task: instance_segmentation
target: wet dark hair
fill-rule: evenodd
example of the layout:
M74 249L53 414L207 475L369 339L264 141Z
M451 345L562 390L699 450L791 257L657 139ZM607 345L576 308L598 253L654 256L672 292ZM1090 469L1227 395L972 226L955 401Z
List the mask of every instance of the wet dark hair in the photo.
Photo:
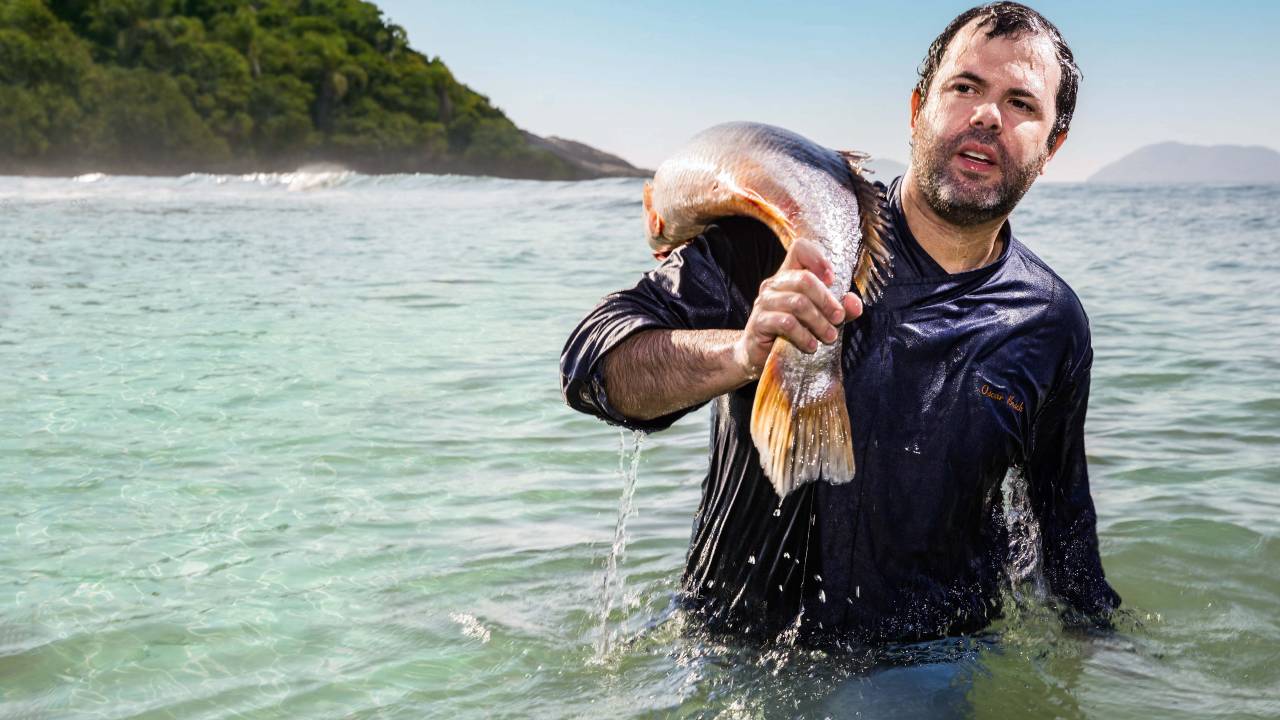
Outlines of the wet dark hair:
M977 28L988 28L986 38L1011 37L1026 34L1046 36L1052 41L1061 71L1061 77L1055 99L1056 119L1048 138L1049 149L1061 134L1067 132L1073 115L1082 74L1058 28L1036 11L1017 2L1001 1L975 7L959 15L935 38L918 70L920 78L916 87L923 105L934 77L949 44L959 30L973 20L978 19Z

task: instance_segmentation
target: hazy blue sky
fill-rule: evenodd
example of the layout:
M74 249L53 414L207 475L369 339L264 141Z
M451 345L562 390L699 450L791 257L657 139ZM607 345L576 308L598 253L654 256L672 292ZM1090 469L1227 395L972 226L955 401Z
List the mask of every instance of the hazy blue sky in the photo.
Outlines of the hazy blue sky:
M925 48L948 21L974 3L930 0L907 3L649 0L626 2L477 0L473 1L378 0L389 18L407 29L413 48L443 59L461 81L489 97L520 126L537 133L580 140L650 168L699 129L726 120L757 120L786 126L832 147L863 149L875 155L906 162L908 101ZM1191 143L1280 145L1280 0L1223 0L1219 2L1048 0L1032 4L1061 28L1085 75L1071 134L1045 179L1081 180L1106 163L1142 145L1167 139Z

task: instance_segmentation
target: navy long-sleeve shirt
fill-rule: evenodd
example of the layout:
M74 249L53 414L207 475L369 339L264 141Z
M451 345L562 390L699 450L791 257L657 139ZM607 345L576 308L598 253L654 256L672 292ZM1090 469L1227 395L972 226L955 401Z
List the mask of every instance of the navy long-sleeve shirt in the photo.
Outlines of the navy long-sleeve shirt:
M1050 590L1082 614L1101 616L1121 603L1101 570L1083 438L1092 356L1087 318L1073 290L1003 226L1003 251L994 263L976 270L949 275L918 245L904 219L897 180L886 193L894 271L883 296L842 332L843 372L857 468L851 483L807 483L780 502L761 468L749 429L755 382L713 400L710 461L684 572L683 594L715 627L742 632L774 633L799 619L802 636L835 634L860 640L921 639L981 629L999 614L999 591L1010 552L1001 485L1011 470L1025 478L1027 498L1040 530L1042 571ZM661 431L693 407L646 422L626 417L610 405L604 389L603 357L626 338L645 329L744 328L761 281L775 273L786 253L766 227L745 218L726 218L671 255L632 288L607 296L574 330L561 357L565 400L576 409L632 429Z

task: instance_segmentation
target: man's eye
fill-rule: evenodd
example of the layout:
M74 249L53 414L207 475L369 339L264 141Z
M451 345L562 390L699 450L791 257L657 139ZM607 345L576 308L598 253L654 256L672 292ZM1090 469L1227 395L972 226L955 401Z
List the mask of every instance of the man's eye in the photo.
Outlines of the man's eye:
M1013 100L1012 103L1013 106L1018 109L1026 112L1030 112L1034 111L1034 107L1029 104L1020 100Z
M965 93L969 92L973 90L972 86L962 83L960 83L955 86L955 90L960 93Z

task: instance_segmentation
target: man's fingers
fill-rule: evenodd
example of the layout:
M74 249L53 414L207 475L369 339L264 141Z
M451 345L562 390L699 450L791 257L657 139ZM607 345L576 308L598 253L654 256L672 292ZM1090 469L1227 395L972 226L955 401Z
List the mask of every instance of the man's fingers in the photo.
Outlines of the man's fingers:
M845 310L819 278L809 271L803 270L780 271L762 288L761 300L768 300L769 296L778 293L802 293L825 317L831 323L841 323L845 318Z
M769 337L783 337L803 351L809 353L815 352L818 347L818 342L814 335L793 315L784 312L764 311L759 313L755 328L756 332Z
M801 269L810 271L825 283L828 284L834 281L834 270L822 253L821 246L811 241L803 239L795 239L782 265L782 269Z
M800 239L793 243L778 273L761 284L753 312L752 328L761 346L769 345L775 337L784 337L803 352L815 352L820 342L835 343L839 337L838 325L859 316L862 311L861 301L851 293L837 299L828 288L834 281L834 270L816 243Z
M796 318L814 336L828 343L833 342L839 336L830 316L823 313L806 294L797 292L781 292L775 291L767 294L760 304L763 310L787 314Z
M850 292L845 295L841 302L844 312L844 322L848 322L860 317L863 311L864 307L860 298L854 293Z

